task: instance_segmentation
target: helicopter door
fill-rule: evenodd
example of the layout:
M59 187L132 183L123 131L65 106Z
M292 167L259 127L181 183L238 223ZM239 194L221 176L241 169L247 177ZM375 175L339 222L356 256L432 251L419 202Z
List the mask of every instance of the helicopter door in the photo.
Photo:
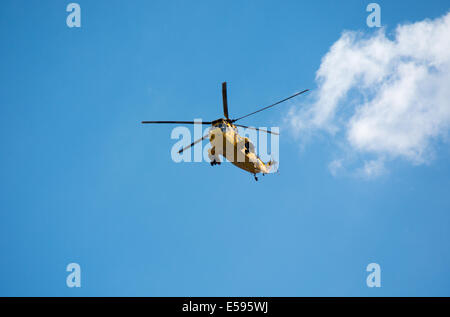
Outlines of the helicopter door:
M250 140L246 138L245 141L244 146L246 155L247 154L256 152L255 151L254 145L249 141Z

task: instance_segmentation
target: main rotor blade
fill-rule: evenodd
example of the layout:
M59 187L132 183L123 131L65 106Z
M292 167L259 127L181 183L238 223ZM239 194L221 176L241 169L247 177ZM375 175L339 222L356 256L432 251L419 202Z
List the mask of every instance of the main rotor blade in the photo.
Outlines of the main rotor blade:
M250 127L242 125L237 124L234 126L236 126L244 128L251 129L264 132L271 134L278 135L280 134L276 132L272 132L264 129L254 128L256 127Z
M142 124L208 124L208 125L212 123L213 122L207 122L201 121L203 122L189 121L142 121Z
M178 151L179 154L180 152L180 154L187 149L191 147L200 142L209 137L209 134L206 135L199 139L195 141L189 145L185 147Z
M223 82L222 85L222 91L223 103L223 107L224 115L226 119L229 119L228 111L227 96L227 86L226 82Z
M289 97L277 102L273 104L263 108L251 113L241 117L232 120L232 122L235 122L242 119L257 113L270 108L281 103L286 101L297 96L306 92L310 90L308 89L306 89Z

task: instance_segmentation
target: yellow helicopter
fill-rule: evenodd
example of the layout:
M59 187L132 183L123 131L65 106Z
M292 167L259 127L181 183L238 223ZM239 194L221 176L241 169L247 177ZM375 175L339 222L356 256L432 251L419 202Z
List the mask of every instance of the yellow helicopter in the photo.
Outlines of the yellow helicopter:
M228 113L227 90L227 85L225 81L222 85L222 90L224 118L206 122L200 121L142 121L143 124L196 124L211 125L208 134L179 150L179 154L207 138L208 138L212 146L208 151L211 166L222 164L221 163L220 155L225 158L234 165L254 175L255 181L259 180L256 174L262 173L264 175L270 173L276 163L272 161L265 163L257 156L252 142L247 137L241 137L238 133L237 127L255 130L277 135L278 133L262 129L237 124L233 124L237 121L277 105L308 91L309 89L304 90L280 101L236 119L230 119Z

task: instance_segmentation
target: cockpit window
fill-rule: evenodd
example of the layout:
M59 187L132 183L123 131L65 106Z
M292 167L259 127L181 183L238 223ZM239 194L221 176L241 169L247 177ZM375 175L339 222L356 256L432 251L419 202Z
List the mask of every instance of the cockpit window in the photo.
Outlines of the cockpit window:
M225 133L230 130L231 130L237 133L237 129L232 126L230 126L224 123L220 123L216 125L213 127L221 129L222 132Z
M224 124L221 123L215 126L220 129L221 129L222 132L226 132L227 128L227 126L228 125Z

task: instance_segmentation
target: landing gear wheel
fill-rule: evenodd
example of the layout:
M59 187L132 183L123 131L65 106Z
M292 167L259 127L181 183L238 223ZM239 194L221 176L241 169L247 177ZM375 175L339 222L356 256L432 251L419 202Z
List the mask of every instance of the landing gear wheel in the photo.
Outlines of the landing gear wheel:
M214 160L210 162L211 167L212 166L216 165L220 165L222 163L215 160Z
M255 175L254 174L255 181L258 181L258 177Z

